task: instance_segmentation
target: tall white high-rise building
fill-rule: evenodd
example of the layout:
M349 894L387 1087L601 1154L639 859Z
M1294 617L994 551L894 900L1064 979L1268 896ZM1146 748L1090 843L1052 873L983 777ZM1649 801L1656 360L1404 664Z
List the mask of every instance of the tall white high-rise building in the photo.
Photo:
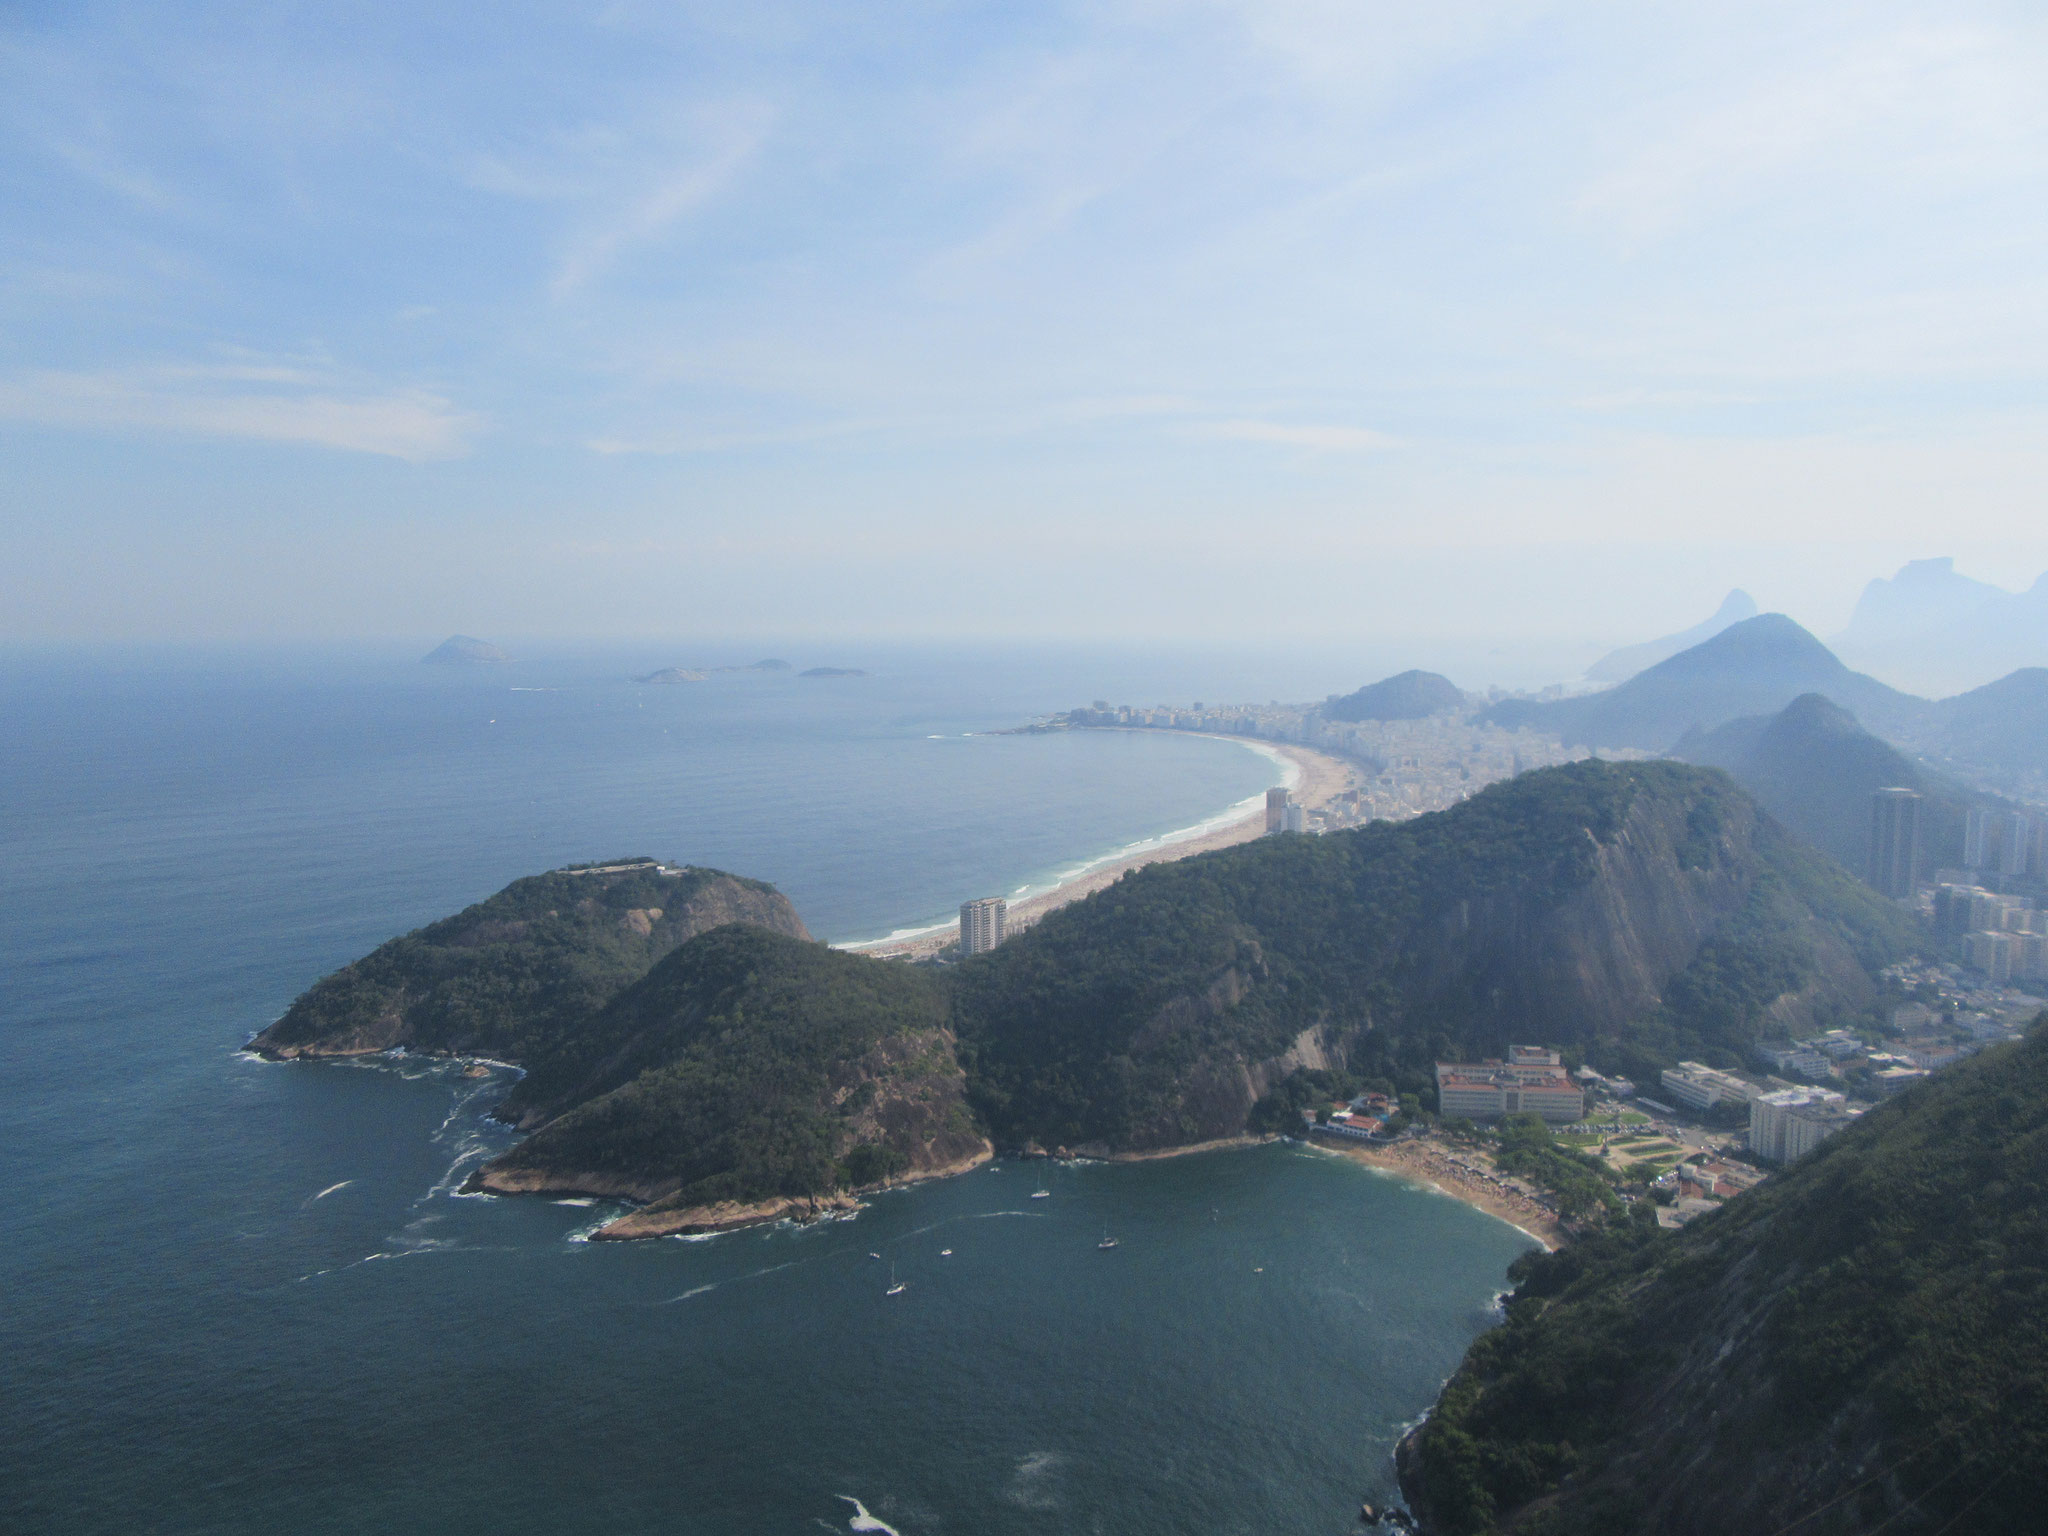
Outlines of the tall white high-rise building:
M1963 863L1965 867L1979 870L1993 867L1998 840L1998 816L1986 807L1974 806L1966 810Z
M1894 787L1877 790L1873 796L1869 883L1881 893L1894 898L1911 898L1917 889L1920 842L1919 814L1922 796L1910 789Z
M963 903L960 909L961 951L968 955L985 952L998 946L1006 936L1007 901L1000 897L987 897Z

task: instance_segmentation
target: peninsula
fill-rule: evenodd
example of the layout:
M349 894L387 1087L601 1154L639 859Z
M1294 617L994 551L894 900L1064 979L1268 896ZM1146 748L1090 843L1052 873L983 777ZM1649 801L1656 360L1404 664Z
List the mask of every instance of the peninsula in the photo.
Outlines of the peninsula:
M1381 1082L1391 1093L1427 1093L1446 1050L1476 1057L1514 1038L1549 1038L1610 1070L1643 1072L1685 1056L1740 1054L1766 1018L1822 1017L1873 998L1872 973L1916 942L1913 921L1778 828L1724 775L1675 763L1585 763L1521 775L1442 813L1314 837L1276 836L1133 870L986 953L942 969L881 962L814 943L773 888L720 873L637 859L537 876L327 977L251 1044L270 1056L357 1054L394 1047L495 1057L528 1069L498 1113L532 1135L475 1176L475 1189L588 1194L646 1202L606 1236L695 1231L835 1207L883 1184L971 1166L997 1147L1114 1155L1155 1153L1285 1128L1314 1084L1339 1078Z

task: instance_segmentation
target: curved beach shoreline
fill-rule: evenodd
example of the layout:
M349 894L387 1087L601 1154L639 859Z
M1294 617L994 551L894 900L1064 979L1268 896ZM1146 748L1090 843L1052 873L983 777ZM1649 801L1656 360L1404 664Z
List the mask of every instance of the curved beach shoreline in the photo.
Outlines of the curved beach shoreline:
M1310 1145L1456 1199L1507 1223L1553 1252L1570 1240L1554 1214L1531 1198L1481 1182L1457 1162L1421 1142L1408 1141L1383 1146L1315 1139Z
M1044 889L1027 888L1010 903L1007 922L1012 934L1031 925L1051 911L1112 885L1124 874L1153 863L1171 861L1253 840L1264 833L1264 794L1241 801L1203 822L1082 863ZM1346 790L1364 783L1364 770L1337 758L1299 745L1231 736L1215 736L1259 753L1284 766L1283 784L1293 791L1296 801L1313 810L1325 806ZM836 947L881 958L923 958L943 952L959 941L956 920L889 935L883 939L840 944Z

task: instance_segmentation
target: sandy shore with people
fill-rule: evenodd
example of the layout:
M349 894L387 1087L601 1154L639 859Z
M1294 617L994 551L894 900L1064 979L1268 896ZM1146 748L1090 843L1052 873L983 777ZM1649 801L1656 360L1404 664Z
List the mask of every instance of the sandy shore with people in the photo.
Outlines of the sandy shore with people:
M1127 857L1089 869L1050 888L1009 904L1007 928L1013 934L1042 919L1047 913L1112 885L1126 873L1150 864L1181 859L1252 840L1264 834L1264 809L1262 804L1224 825L1137 851ZM1330 804L1347 790L1367 783L1363 768L1300 745L1234 737L1217 737L1252 746L1290 764L1293 771L1292 793L1296 802L1314 811ZM924 958L950 949L958 942L958 924L952 923L902 938L845 947L880 958Z
M1312 1145L1427 1186L1510 1223L1553 1251L1570 1240L1552 1209L1522 1191L1493 1170L1483 1155L1451 1149L1429 1138L1378 1145L1318 1136Z

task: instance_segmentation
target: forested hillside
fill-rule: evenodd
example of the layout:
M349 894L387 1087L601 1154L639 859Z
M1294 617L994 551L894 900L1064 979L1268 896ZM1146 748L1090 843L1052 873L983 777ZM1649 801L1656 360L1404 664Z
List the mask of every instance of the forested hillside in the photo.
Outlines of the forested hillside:
M791 905L769 885L707 868L666 869L647 858L525 877L460 913L394 939L317 983L250 1043L253 1050L275 1057L368 1054L399 1046L430 1052L483 1055L518 1062L574 1028L688 937L724 923L747 921L801 938L809 937Z
M1738 1058L1774 1006L1796 1018L1861 1007L1872 996L1868 973L1914 943L1914 923L1777 827L1723 774L1676 764L1583 762L1506 781L1441 814L1313 838L1275 837L1195 859L1148 867L959 969L953 1005L976 1103L999 1142L1145 1148L1236 1133L1255 1099L1296 1067L1337 1065L1426 1092L1434 1061L1539 1038L1624 1069L1651 1070L1683 1053Z
M1780 1176L1676 1233L1620 1226L1561 1252L1521 1260L1505 1326L1480 1338L1401 1459L1411 1497L1442 1536L1509 1530L1555 1536L1716 1536L1737 1531L1833 1535L2037 1530L2048 1493L2048 1038L2039 1022L2026 1041L1990 1050L1876 1109Z

